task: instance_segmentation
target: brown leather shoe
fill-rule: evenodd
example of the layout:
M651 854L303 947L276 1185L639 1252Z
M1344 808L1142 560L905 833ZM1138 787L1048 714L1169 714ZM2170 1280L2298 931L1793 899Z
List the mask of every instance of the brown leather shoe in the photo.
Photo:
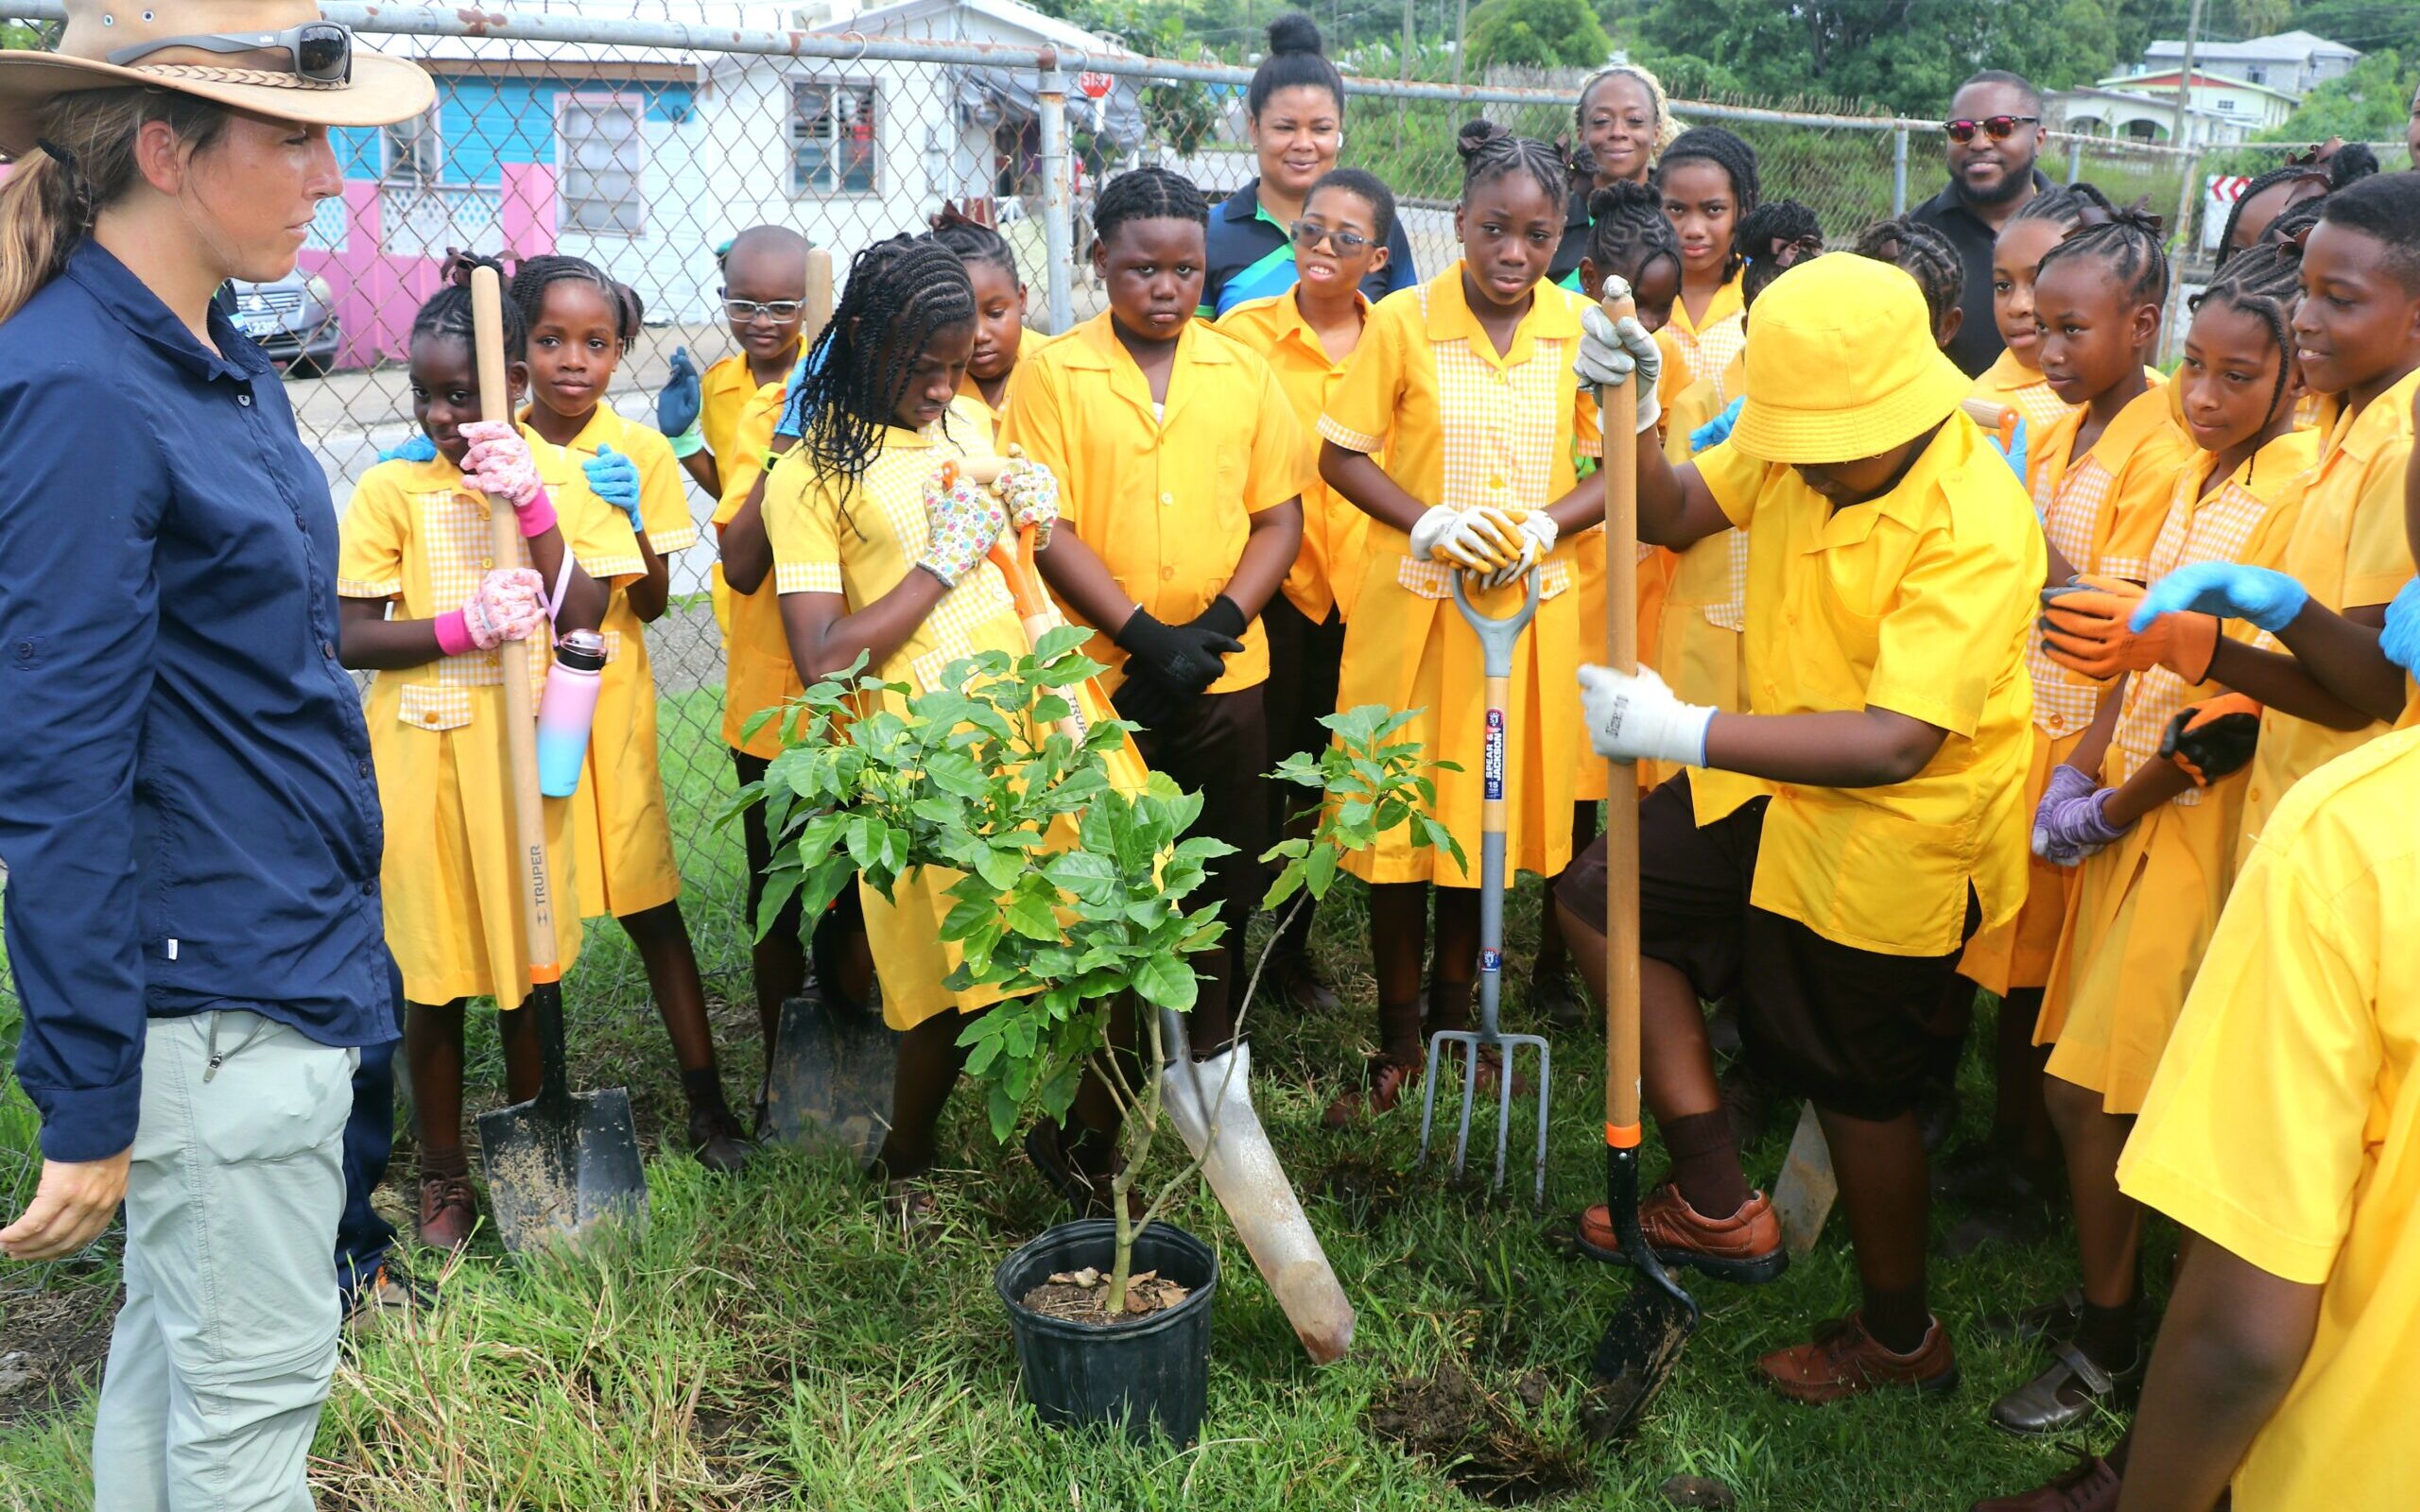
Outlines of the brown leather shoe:
M1346 1127L1369 1116L1392 1111L1420 1080L1425 1072L1425 1065L1377 1057L1370 1061L1365 1087L1346 1090L1332 1100L1322 1114L1322 1125L1331 1128Z
M458 1250L467 1245L478 1218L475 1199L467 1176L423 1176L420 1185L418 1231L423 1244L440 1250Z
M1757 1366L1776 1390L1791 1400L1809 1404L1827 1404L1887 1387L1911 1387L1926 1393L1945 1392L1958 1385L1959 1372L1946 1331L1935 1317L1917 1350L1906 1355L1892 1352L1866 1332L1858 1312L1822 1326L1810 1343L1768 1353Z
M2120 1474L2102 1457L2091 1454L2043 1486L2011 1496L1979 1501L1971 1504L1970 1512L2117 1512L2121 1486Z
M1271 958L1268 968L1270 979L1283 1001L1298 1013L1327 1013L1337 1011L1340 1005L1340 1000L1307 951L1283 951Z
M1681 1194L1675 1182L1666 1181L1640 1202L1641 1232L1659 1260L1668 1265L1685 1265L1720 1280L1748 1284L1767 1282L1783 1275L1789 1263L1778 1222L1767 1194L1754 1191L1738 1211L1725 1218L1709 1218L1694 1211ZM1606 1206L1597 1204L1581 1216L1577 1242L1581 1249L1598 1259L1618 1263L1627 1263Z

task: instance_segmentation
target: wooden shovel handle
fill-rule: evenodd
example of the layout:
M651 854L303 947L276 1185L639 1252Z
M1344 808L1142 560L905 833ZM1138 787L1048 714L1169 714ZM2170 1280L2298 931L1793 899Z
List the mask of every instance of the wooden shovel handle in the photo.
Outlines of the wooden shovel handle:
M1616 1147L1634 1148L1641 1140L1637 775L1633 765L1611 761L1606 809L1606 1139ZM1603 438L1600 476L1604 481L1607 629L1606 664L1624 673L1637 670L1637 522L1635 373L1599 394ZM1635 314L1632 300L1608 297L1601 307L1616 322Z
M528 972L533 985L556 982L560 975L535 747L535 720L529 679L530 644L525 640L507 640L500 648L510 795L518 850ZM502 287L497 270L482 266L472 269L471 287L482 420L511 423L512 416L501 316ZM523 547L517 518L510 500L491 499L492 558L501 567L519 562Z

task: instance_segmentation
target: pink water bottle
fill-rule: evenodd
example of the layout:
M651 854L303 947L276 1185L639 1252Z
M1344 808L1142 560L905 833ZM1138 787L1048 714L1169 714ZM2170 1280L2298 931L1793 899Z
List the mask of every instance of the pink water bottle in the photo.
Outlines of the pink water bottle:
M575 629L557 641L555 663L546 680L537 720L537 760L541 793L547 798L568 798L576 792L582 769L607 656L606 643L597 632Z

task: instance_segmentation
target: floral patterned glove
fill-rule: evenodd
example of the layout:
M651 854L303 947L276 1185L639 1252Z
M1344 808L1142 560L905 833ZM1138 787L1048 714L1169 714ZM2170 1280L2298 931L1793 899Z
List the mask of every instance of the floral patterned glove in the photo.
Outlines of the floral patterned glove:
M927 545L916 563L952 589L984 558L1008 524L1008 511L992 491L959 473L945 484L939 473L925 486L925 500L928 530Z

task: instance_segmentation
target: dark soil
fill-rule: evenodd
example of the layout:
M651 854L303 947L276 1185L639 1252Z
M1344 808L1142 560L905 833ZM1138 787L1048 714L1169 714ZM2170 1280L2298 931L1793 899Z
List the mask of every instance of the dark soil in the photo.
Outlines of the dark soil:
M115 1288L72 1286L52 1290L0 1293L0 1427L10 1426L47 1411L56 1401L71 1401L97 1380L120 1297Z
M1421 1184L1413 1175L1370 1160L1348 1158L1339 1160L1319 1177L1313 1186L1318 1194L1346 1210L1356 1226L1399 1211Z
M1675 1474L1659 1486L1659 1495L1672 1508L1698 1509L1702 1512L1731 1512L1737 1503L1736 1494L1722 1482L1703 1477Z
M1045 1282L1028 1290L1020 1299L1027 1309L1051 1318L1101 1327L1135 1322L1174 1307L1189 1297L1190 1290L1151 1271L1137 1273L1129 1279L1124 1314L1113 1315L1108 1310L1110 1288L1108 1274L1088 1268L1078 1272L1053 1274Z
M1464 1493L1495 1506L1525 1505L1574 1491L1587 1484L1586 1458L1574 1448L1548 1441L1525 1426L1510 1402L1476 1383L1459 1362L1449 1358L1426 1380L1399 1380L1379 1393L1364 1419L1370 1433L1439 1466L1445 1477ZM1545 1403L1545 1379L1535 1371L1513 1382L1511 1391L1523 1407L1533 1411Z

